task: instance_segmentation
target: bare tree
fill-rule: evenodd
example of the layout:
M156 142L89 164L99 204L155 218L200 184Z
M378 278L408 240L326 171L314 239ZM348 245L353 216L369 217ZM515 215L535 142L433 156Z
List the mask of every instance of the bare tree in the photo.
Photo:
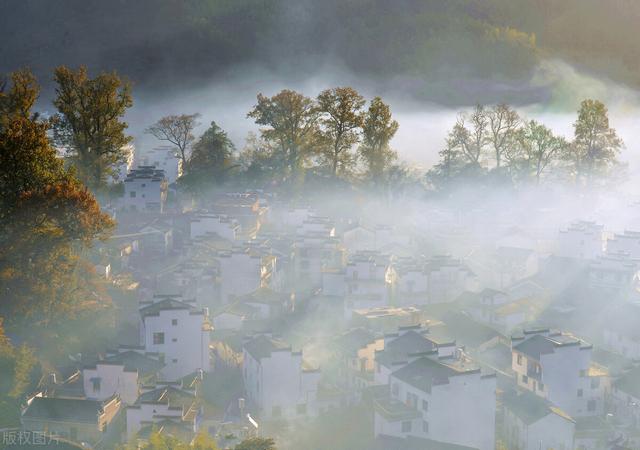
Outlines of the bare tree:
M514 145L517 132L521 124L521 119L517 112L506 104L499 104L492 108L488 113L488 123L489 127L488 139L490 144L493 148L496 164L496 168L500 168L503 156L508 150L510 145Z
M169 142L177 147L179 152L176 156L180 159L182 169L187 167L187 150L195 138L193 131L199 124L197 120L201 115L197 113L195 114L170 115L162 118L144 131L160 140Z

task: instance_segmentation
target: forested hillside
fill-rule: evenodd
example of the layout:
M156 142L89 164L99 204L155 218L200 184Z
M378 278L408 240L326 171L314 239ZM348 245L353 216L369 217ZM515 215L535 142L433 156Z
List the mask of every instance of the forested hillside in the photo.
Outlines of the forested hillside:
M583 68L632 84L640 82L640 42L633 36L640 14L640 4L631 0L569 0L560 2L548 0L305 0L63 0L53 2L34 0L8 0L0 17L0 73L29 65L42 79L56 64L88 65L90 69L115 69L140 85L160 86L208 79L249 62L279 72L303 76L329 66L345 68L387 84L393 84L423 98L445 102L470 91L494 93L516 90L522 93L540 57L560 57Z

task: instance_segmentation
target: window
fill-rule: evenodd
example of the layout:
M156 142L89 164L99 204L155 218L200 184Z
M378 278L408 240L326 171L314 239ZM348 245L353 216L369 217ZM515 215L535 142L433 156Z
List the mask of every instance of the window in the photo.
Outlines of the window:
M522 381L524 384L528 384L528 376L524 375L522 375Z
M280 417L282 412L280 406L273 406L272 411L272 416L275 417Z
M130 198L135 198L136 196L136 192L134 191L130 191Z
M427 421L423 421L422 424L422 428L424 433L428 433L429 431L429 425Z
M596 400L592 400L594 399L587 401L587 410L590 412L592 412L596 410Z
M418 397L415 394L407 392L406 397L406 405L412 408L416 408L417 406Z
M424 411L428 411L428 401L424 400L422 400L422 410Z
M297 405L296 410L297 410L297 414L301 415L306 414L307 410L307 405L305 404L299 404L301 405Z
M178 359L172 359L172 363L178 363Z
M164 344L164 333L160 332L158 333L153 333L153 344L156 345L160 345Z
M517 356L517 363L518 365L522 365L522 356L523 355L519 354Z
M171 321L172 326L176 326L178 324L178 320L176 319L172 319L172 323Z
M540 391L544 391L544 383L540 382L539 381L539 386L538 386Z
M143 183L142 182L141 187L145 188L143 187L146 187L146 185L147 184Z
M403 421L401 424L401 430L404 434L405 433L411 432L412 428L412 422L410 421Z
M399 387L397 383L393 383L392 386L392 394L397 397L399 393Z
M101 378L97 377L93 378L91 378L92 386L94 394L95 392L99 392L101 388Z
M578 397L583 397L583 389L578 389L577 394Z
M172 338L172 342L175 342L173 343L177 342L177 338Z

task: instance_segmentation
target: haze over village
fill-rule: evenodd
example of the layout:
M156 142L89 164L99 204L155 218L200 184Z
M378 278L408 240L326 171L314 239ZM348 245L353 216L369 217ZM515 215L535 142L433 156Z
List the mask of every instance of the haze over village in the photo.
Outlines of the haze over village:
M640 48L636 37L640 6L621 0L486 0L351 0L105 0L10 1L0 24L0 449L206 450L640 450L640 166L638 132Z

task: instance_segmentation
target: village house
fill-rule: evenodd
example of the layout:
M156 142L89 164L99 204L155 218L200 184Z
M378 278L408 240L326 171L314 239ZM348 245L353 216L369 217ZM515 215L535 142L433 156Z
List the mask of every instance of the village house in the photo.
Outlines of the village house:
M124 181L124 192L123 205L126 210L156 212L162 213L164 211L167 195L167 190L168 184L163 170L158 169L154 166L138 166L137 168L130 171L127 175Z
M95 400L71 398L46 397L38 396L30 398L21 415L22 428L26 431L43 433L50 436L58 436L78 442L86 442L94 445L99 443L109 435L111 430L110 426L120 411L121 401L116 394L104 400Z
M350 330L344 333L335 339L336 357L338 361L338 375L343 387L353 396L357 397L363 389L374 384L375 362L376 351L380 351L384 349L384 338L364 328L359 327Z
M630 359L635 360L640 359L640 326L640 303L630 303L624 302L607 311L603 323L603 346L609 350Z
M518 387L528 390L549 401L573 417L601 415L604 410L605 393L609 384L608 371L591 361L592 346L571 335L547 329L536 329L534 330L525 330L522 336L512 337L512 368L516 375Z
M628 293L637 281L638 262L631 259L627 253L608 253L599 257L589 263L588 270L588 275L589 287L592 289L598 289L614 293Z
M159 354L145 353L143 347L121 346L118 350L111 352L91 365L86 365L82 370L83 385L85 394L88 399L99 400L105 400L117 394L125 404L130 405L136 401L140 392L141 386L155 378L164 365Z
M502 401L504 412L503 435L506 446L510 449L529 450L574 450L575 419L545 399L527 391L519 394L514 391L503 394Z
M281 418L294 419L298 417L313 416L317 414L317 399L320 371L316 368L309 366L303 359L302 352L294 352L290 345L265 333L250 338L243 344L243 362L242 367L245 390L248 399L264 419L274 419Z
M219 263L220 270L218 283L220 299L223 304L229 304L235 297L248 294L262 287L275 287L274 279L277 275L277 258L271 253L269 248L258 245L235 246L231 251L218 251L216 258Z
M215 196L207 209L214 215L224 215L236 221L240 228L236 231L237 238L246 240L255 238L260 229L267 219L269 208L265 203L261 201L260 196L258 192L230 192L221 194Z
M196 307L193 303L172 295L155 295L151 302L141 303L140 312L140 340L146 352L163 354L165 364L160 373L162 379L173 381L199 369L210 371L209 342L210 325L207 311Z
M432 322L427 317L423 311L413 306L405 306L399 307L385 306L366 309L357 309L352 312L351 322L354 327L363 327L370 330L384 333L397 331L401 327L413 326L423 323Z
M561 230L559 234L555 254L557 256L578 259L584 259L591 260L603 254L603 227L594 222L580 221L570 225L567 230Z
M616 233L606 241L606 249L607 253L616 254L624 253L629 255L632 260L640 261L640 232L638 231L625 230L622 234Z
M312 291L322 287L323 283L323 270L342 269L344 266L344 251L338 238L330 236L324 231L314 231L308 230L305 234L297 236L292 246L292 251L293 273L296 287L304 291Z
M484 450L495 450L495 441L496 379L495 374L485 374L474 364L463 355L441 357L435 352L431 354L421 354L409 355L409 360L392 372L389 376L389 391L387 396L375 399L374 422L375 436L385 435L403 438L409 436L427 439Z
M240 225L228 216L208 213L204 212L198 212L193 215L190 220L190 237L192 240L210 233L214 233L224 239L231 241L235 241L240 232Z
M507 293L490 288L486 288L477 293L471 292L466 292L461 295L458 300L466 312L476 321L487 324L503 332L507 332L523 324L532 319L536 309L533 303L528 299L524 298L519 300L513 301Z
M149 429L169 425L176 426L191 432L191 439L196 434L199 428L199 419L202 413L202 409L196 395L196 387L200 376L196 374L185 378L179 382L161 383L145 388L133 405L127 407L126 416L127 439L131 441L148 426Z
M612 383L611 396L611 413L616 420L625 426L636 428L640 426L640 366L635 366L629 370Z
M136 153L136 162L142 166L154 166L159 169L163 170L169 184L175 183L180 173L180 160L176 155L176 149L169 146L159 146L146 151L139 156Z

